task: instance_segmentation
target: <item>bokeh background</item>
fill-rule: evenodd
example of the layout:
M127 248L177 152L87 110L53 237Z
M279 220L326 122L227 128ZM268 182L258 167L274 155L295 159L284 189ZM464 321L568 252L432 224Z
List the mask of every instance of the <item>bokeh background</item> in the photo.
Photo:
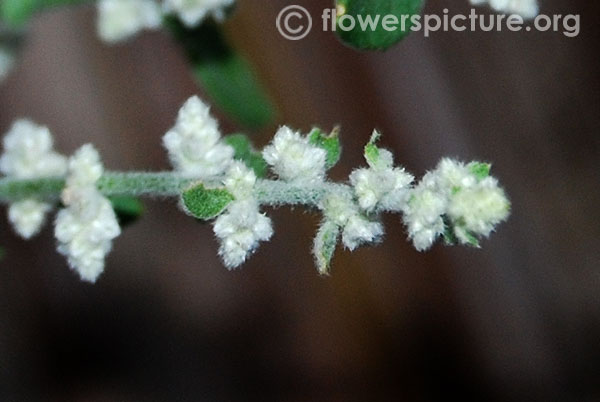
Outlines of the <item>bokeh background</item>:
M400 163L420 176L445 155L491 161L513 204L513 215L480 249L438 247L421 254L410 247L398 216L386 217L387 239L379 247L337 252L331 277L319 277L309 252L319 217L285 208L270 211L277 232L240 271L229 272L219 263L210 225L199 224L178 211L175 202L148 201L145 217L123 232L107 262L106 272L94 287L81 282L56 252L50 226L35 241L23 242L12 233L4 216L0 219L0 242L8 252L0 267L0 399L6 401L445 401L452 399L487 401L600 401L600 138L600 61L598 54L600 2L539 0L547 14L581 13L581 35L572 39L557 33L438 32L428 39L416 33L388 52L360 53L341 45L333 35L316 30L304 40L290 43L277 33L274 19L285 4L302 4L317 18L330 1L240 0L236 15L224 25L230 41L250 59L279 109L277 122L252 136L257 145L266 145L279 123L307 130L315 123L327 129L341 123L344 146L343 161L331 174L340 181L362 162L362 148L375 126L384 132L383 144L394 150ZM110 169L169 169L160 138L172 125L178 108L191 94L203 94L192 79L182 51L164 32L146 33L124 45L108 47L96 39L94 7L87 6L48 12L36 18L15 72L0 88L0 131L6 132L15 118L27 116L51 128L59 150L69 154L85 142L95 143ZM468 1L430 0L425 12L468 12ZM216 111L226 133L239 129Z

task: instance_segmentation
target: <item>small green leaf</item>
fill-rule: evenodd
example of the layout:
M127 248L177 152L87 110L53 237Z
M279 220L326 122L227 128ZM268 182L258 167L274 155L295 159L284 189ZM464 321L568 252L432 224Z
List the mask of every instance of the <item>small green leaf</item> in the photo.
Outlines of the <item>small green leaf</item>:
M478 239L464 227L464 223L460 222L456 222L454 225L453 231L455 235L456 241L456 245L458 242L477 248L481 247Z
M234 199L233 195L224 189L208 189L202 184L197 184L184 191L182 195L182 203L188 213L198 219L205 220L210 220L221 214L224 210Z
M224 138L224 142L234 148L235 152L234 158L245 163L249 168L253 169L257 177L262 178L266 176L268 167L261 154L254 149L251 142L248 137L242 134L234 134Z
M410 33L413 26L413 16L419 15L424 6L425 0L336 0L337 10L337 27L336 31L341 40L350 45L359 49L367 49L371 50L378 49L384 50L397 43ZM351 27L352 20L356 26ZM383 23L387 21L387 26Z
M131 224L138 220L144 212L144 205L137 198L124 196L111 196L109 199L116 214L120 225L123 227Z
M330 264L337 245L340 232L340 227L336 224L330 221L325 221L321 226L318 231L314 241L313 253L316 261L318 272L322 275L328 275L330 271Z
M482 180L486 178L490 175L491 167L492 167L490 163L471 162L468 166L471 172L475 175L478 180Z
M336 165L341 156L341 146L339 136L340 129L337 126L330 134L326 134L318 128L314 128L309 135L309 142L314 145L323 149L327 152L326 165L327 169L329 169Z
M376 129L372 135L369 143L365 146L364 151L365 158L370 166L374 166L378 164L380 155L379 149L376 145L381 136L381 135Z
M169 16L165 21L165 25L184 48L191 63L194 75L207 93L220 108L240 124L252 129L260 128L271 122L274 117L274 109L270 101L248 61L231 49L217 24L210 21L204 23L200 26L192 29L186 27L177 19Z

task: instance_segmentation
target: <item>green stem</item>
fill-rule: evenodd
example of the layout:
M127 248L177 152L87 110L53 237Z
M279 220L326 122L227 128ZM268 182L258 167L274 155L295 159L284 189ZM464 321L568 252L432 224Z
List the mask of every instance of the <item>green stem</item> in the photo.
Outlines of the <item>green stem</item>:
M185 189L199 180L187 178L172 172L107 172L99 180L97 184L98 189L106 196L161 197L179 197ZM322 183L315 185L297 185L275 180L258 180L255 189L255 195L260 204L273 206L290 205L302 205L317 207L324 196L333 192L341 193L352 191L347 185L332 183ZM60 195L65 185L65 180L61 178L49 178L28 180L8 178L0 178L0 203L10 203L30 198L51 202L56 202L60 200Z
M188 178L184 178L176 174L169 172L148 173L144 172L130 172L126 173L116 172L106 172L99 180L97 184L99 190L106 196L147 196L160 197L179 196L184 188L194 181ZM59 200L61 192L65 185L65 180L61 178L49 178L28 180L8 178L1 178L0 183L0 202L8 203L30 198L52 202Z

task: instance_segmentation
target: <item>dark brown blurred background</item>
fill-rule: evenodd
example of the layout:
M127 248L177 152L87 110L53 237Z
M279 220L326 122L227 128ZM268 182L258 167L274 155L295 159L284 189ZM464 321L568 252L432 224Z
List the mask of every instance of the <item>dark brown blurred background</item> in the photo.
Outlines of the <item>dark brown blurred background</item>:
M487 401L600 401L600 176L599 172L600 92L598 45L600 2L540 0L543 13L581 13L581 35L571 40L560 33L437 33L427 39L416 33L388 52L360 53L343 46L330 34L317 30L300 42L285 41L275 30L275 17L286 4L303 4L317 17L330 1L241 1L236 16L225 24L229 38L252 61L280 110L277 123L253 137L260 146L266 144L279 123L306 130L314 123L327 128L342 124L345 156L332 175L343 180L362 160L362 147L375 126L384 132L384 144L395 150L399 162L420 176L443 156L489 160L512 200L514 214L480 250L442 247L420 255L409 245L398 216L386 217L387 239L380 247L337 253L331 278L318 277L309 252L318 217L285 208L271 211L277 233L240 271L229 272L219 263L210 225L198 224L178 211L174 202L147 202L147 214L116 241L104 275L94 287L80 282L56 252L50 226L34 242L16 239L2 213L0 241L9 254L0 264L0 400L7 401L379 401L445 401L452 399ZM97 40L91 6L47 13L36 18L18 69L0 88L0 131L5 132L15 118L27 116L52 128L59 150L68 154L87 141L96 144L110 169L169 169L160 138L173 123L178 108L189 95L202 92L191 79L181 50L164 33L145 33L126 45L107 47ZM431 0L425 12L467 12L467 1ZM239 129L219 115L226 133Z

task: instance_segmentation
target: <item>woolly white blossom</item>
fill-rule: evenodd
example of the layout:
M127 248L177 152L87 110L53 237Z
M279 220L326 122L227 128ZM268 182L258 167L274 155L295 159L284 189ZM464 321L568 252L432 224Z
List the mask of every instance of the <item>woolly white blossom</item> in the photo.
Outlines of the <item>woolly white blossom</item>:
M19 235L25 239L29 239L38 234L46 220L46 214L53 208L49 204L32 199L27 199L22 201L16 202L10 205L8 211L9 220Z
M496 179L492 177L487 177L476 185L462 188L456 192L451 199L448 210L448 217L454 222L461 223L455 227L455 234L462 243L469 243L473 240L468 236L469 233L485 237L489 236L496 226L507 218L510 208L504 191L499 187Z
M0 46L0 82L4 80L9 73L13 66L15 61L14 55L6 49Z
M226 189L234 196L236 200L248 199L253 196L253 189L257 179L255 172L249 168L242 162L238 161L233 161L223 181Z
M437 239L444 231L444 222L442 217L447 208L447 197L437 191L434 173L428 173L411 193L410 197L404 209L404 221L407 226L409 236L417 250L422 251L430 248Z
M216 20L222 20L225 15L225 9L233 4L235 0L164 0L163 5L165 12L170 13L176 13L185 25L192 27L196 26L211 14Z
M228 207L225 213L218 217L213 228L214 232L220 243L219 254L227 268L234 269L243 263L256 249L260 241L268 241L273 234L272 221L259 211L259 204L253 196L253 188L256 182L256 174L244 164L236 161L231 166L223 182L227 190L234 194L235 200Z
M327 154L325 150L309 143L309 138L298 133L286 126L284 126L279 129L270 145L264 148L263 153L264 160L272 167L273 172L285 181L305 184L323 182L325 175Z
M510 210L510 204L503 190L499 187L496 179L489 176L489 165L477 163L465 164L447 158L442 160L434 171L427 173L420 183L412 192L404 211L404 221L408 228L409 235L417 249L421 251L429 248L441 234L456 237L457 242L478 246L477 236L489 236L495 226L507 218Z
M511 14L517 14L527 19L533 18L538 15L539 11L538 0L470 0L472 5L481 5L487 3L495 10L499 12Z
M17 120L4 139L4 152L0 159L0 171L7 176L16 179L33 179L64 176L67 169L67 159L53 150L53 140L48 128L39 126L29 120ZM46 214L52 207L46 203L31 199L27 199L12 204L9 208L9 220L13 225L17 234L28 240L39 232L45 220Z
M321 207L328 221L332 222L342 228L342 242L347 249L354 250L364 243L372 243L380 240L384 233L383 225L379 222L371 221L362 215L350 196L344 193L333 193L323 200Z
M47 127L40 126L28 120L16 120L5 137L3 142L4 146L4 153L0 159L0 171L7 176L19 179L29 179L58 176L62 176L66 173L67 165L66 158L53 150L53 139Z
M103 170L99 155L92 145L88 144L80 148L69 160L69 168L66 186L62 194L62 200L66 208L60 211L56 219L55 230L55 235L59 242L58 251L67 257L70 267L77 271L83 281L95 282L104 269L104 258L110 251L112 247L112 240L118 236L121 232L116 215L109 200L100 193L96 186L97 180L101 177Z
M168 151L171 162L177 171L184 175L199 179L211 179L224 173L230 165L233 159L234 152L233 148L221 142L221 135L216 120L210 116L210 109L197 96L193 96L185 102L179 112L176 124L163 138L163 144Z
M406 172L403 168L395 168L393 165L393 156L388 150L382 149L377 149L377 154L376 158L367 156L366 158L369 165L369 169L363 168L354 170L350 176L350 182L354 188L355 194L362 209L370 213L375 210L400 211L405 205L407 194L414 177ZM373 139L376 140L380 134L375 131Z

